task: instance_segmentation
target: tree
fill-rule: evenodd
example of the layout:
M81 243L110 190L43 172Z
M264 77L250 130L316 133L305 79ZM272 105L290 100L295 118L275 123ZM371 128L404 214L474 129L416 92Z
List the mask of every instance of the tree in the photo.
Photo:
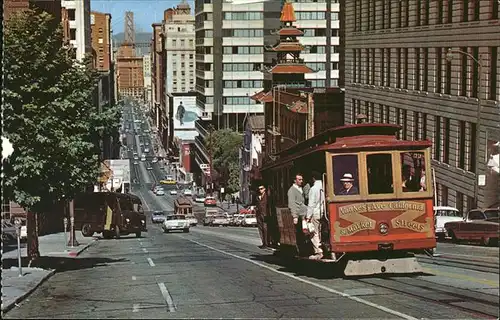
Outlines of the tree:
M59 201L67 201L96 181L99 173L98 152L98 142L104 130L111 130L118 125L116 121L116 108L111 108L107 113L99 113L93 102L93 96L99 76L84 63L77 63L63 43L62 30L49 14L30 10L14 14L4 27L4 86L2 92L4 103L4 134L13 143L15 150L4 168L4 180L3 187L4 197L18 203L28 212L28 218L33 215L35 223L28 223L28 256L33 260L39 256L38 237L35 226L37 213L43 213Z
M240 184L239 177L240 173L239 154L239 150L242 146L243 138L239 133L229 129L222 129L212 132L211 137L209 137L207 145L211 148L213 165L215 169L219 172L225 181L227 193L233 193L240 189Z

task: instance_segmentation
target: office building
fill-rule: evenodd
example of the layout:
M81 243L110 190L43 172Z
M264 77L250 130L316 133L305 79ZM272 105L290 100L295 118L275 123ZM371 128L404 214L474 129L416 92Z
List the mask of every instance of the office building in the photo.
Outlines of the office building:
M195 4L196 36L196 79L197 103L202 111L202 118L206 120L212 120L217 128L232 128L239 131L243 131L243 120L246 114L263 114L263 107L250 98L254 94L263 89L264 76L262 72L264 66L269 66L277 55L265 52L264 45L274 45L278 37L273 33L279 26L280 3L276 1L260 3L242 4L236 4L226 3L222 0L207 1L197 0Z
M500 201L500 178L491 160L498 157L498 142L500 138L500 83L499 79L500 63L499 49L500 37L499 2L495 0L465 1L375 1L345 0L346 34L345 109L346 123L354 123L357 114L365 114L370 122L398 123L403 127L399 138L414 140L428 139L432 141L432 164L436 178L437 205L452 206L464 211L476 207L488 207ZM433 173L429 170L425 173L430 177ZM478 125L481 133L476 133Z
M143 72L144 86L145 102L149 108L151 108L152 96L152 88L151 81L152 83L151 72L151 55L149 54L145 54L147 55L143 55Z
M165 85L167 93L192 92L195 88L195 40L194 19L189 4L182 2L173 10L172 14L165 14L165 19L163 23L164 48L166 65L165 66Z
M311 86L317 88L343 87L342 80L339 71L341 62L340 33L340 0L334 0L330 1L324 0L313 1L293 0L292 1L296 19L295 25L304 32L301 38L301 42L304 46L301 56L309 67L316 72L314 73L306 74L306 79L311 81Z
M75 56L77 60L81 61L88 55L92 55L91 30L90 0L62 0L60 5L66 9L69 21L69 28L70 43L75 49Z

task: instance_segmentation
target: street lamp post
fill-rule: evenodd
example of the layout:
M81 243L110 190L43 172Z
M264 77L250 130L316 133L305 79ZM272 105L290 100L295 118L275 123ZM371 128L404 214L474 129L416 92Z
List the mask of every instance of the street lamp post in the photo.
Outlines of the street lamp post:
M453 58L453 53L456 53L467 56L470 59L477 63L478 67L478 86L477 103L476 126L476 131L475 154L475 172L474 195L474 199L475 205L477 208L478 204L479 183L478 178L479 168L478 163L479 155L479 144L481 128L482 99L481 97L482 91L482 58L480 53L476 59L472 54L467 52L455 49L448 48L448 51L446 55L446 59L449 63Z

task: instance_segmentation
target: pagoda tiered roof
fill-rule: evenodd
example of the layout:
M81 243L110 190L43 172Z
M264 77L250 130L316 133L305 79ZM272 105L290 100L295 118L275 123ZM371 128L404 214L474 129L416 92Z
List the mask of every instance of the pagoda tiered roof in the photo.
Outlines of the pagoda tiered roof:
M293 27L289 27L287 26L282 28L276 32L274 33L280 36L300 36L304 35L304 32L297 28L292 26Z
M293 52L300 51L304 50L305 47L297 41L295 42L281 42L276 45L276 46L269 48L271 51L288 52Z
M310 68L306 65L305 64L291 63L279 63L268 70L269 73L276 74L297 74L314 73L315 71Z

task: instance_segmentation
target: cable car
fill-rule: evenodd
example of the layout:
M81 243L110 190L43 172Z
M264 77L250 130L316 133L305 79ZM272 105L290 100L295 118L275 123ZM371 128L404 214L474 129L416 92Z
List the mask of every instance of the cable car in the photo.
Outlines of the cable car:
M436 245L433 208L433 190L429 174L431 170L431 141L403 141L397 138L400 126L391 124L363 123L333 128L278 153L273 161L264 163L262 174L270 191L268 201L272 215L276 217L280 244L277 254L308 260L312 247L305 241L306 235L302 233L301 218L295 226L287 201L287 191L299 173L306 183L313 170L321 174L323 186L322 194L323 204L320 233L324 257L318 261L342 264L345 276L387 273L412 273L423 272L415 257L416 253L432 253Z

